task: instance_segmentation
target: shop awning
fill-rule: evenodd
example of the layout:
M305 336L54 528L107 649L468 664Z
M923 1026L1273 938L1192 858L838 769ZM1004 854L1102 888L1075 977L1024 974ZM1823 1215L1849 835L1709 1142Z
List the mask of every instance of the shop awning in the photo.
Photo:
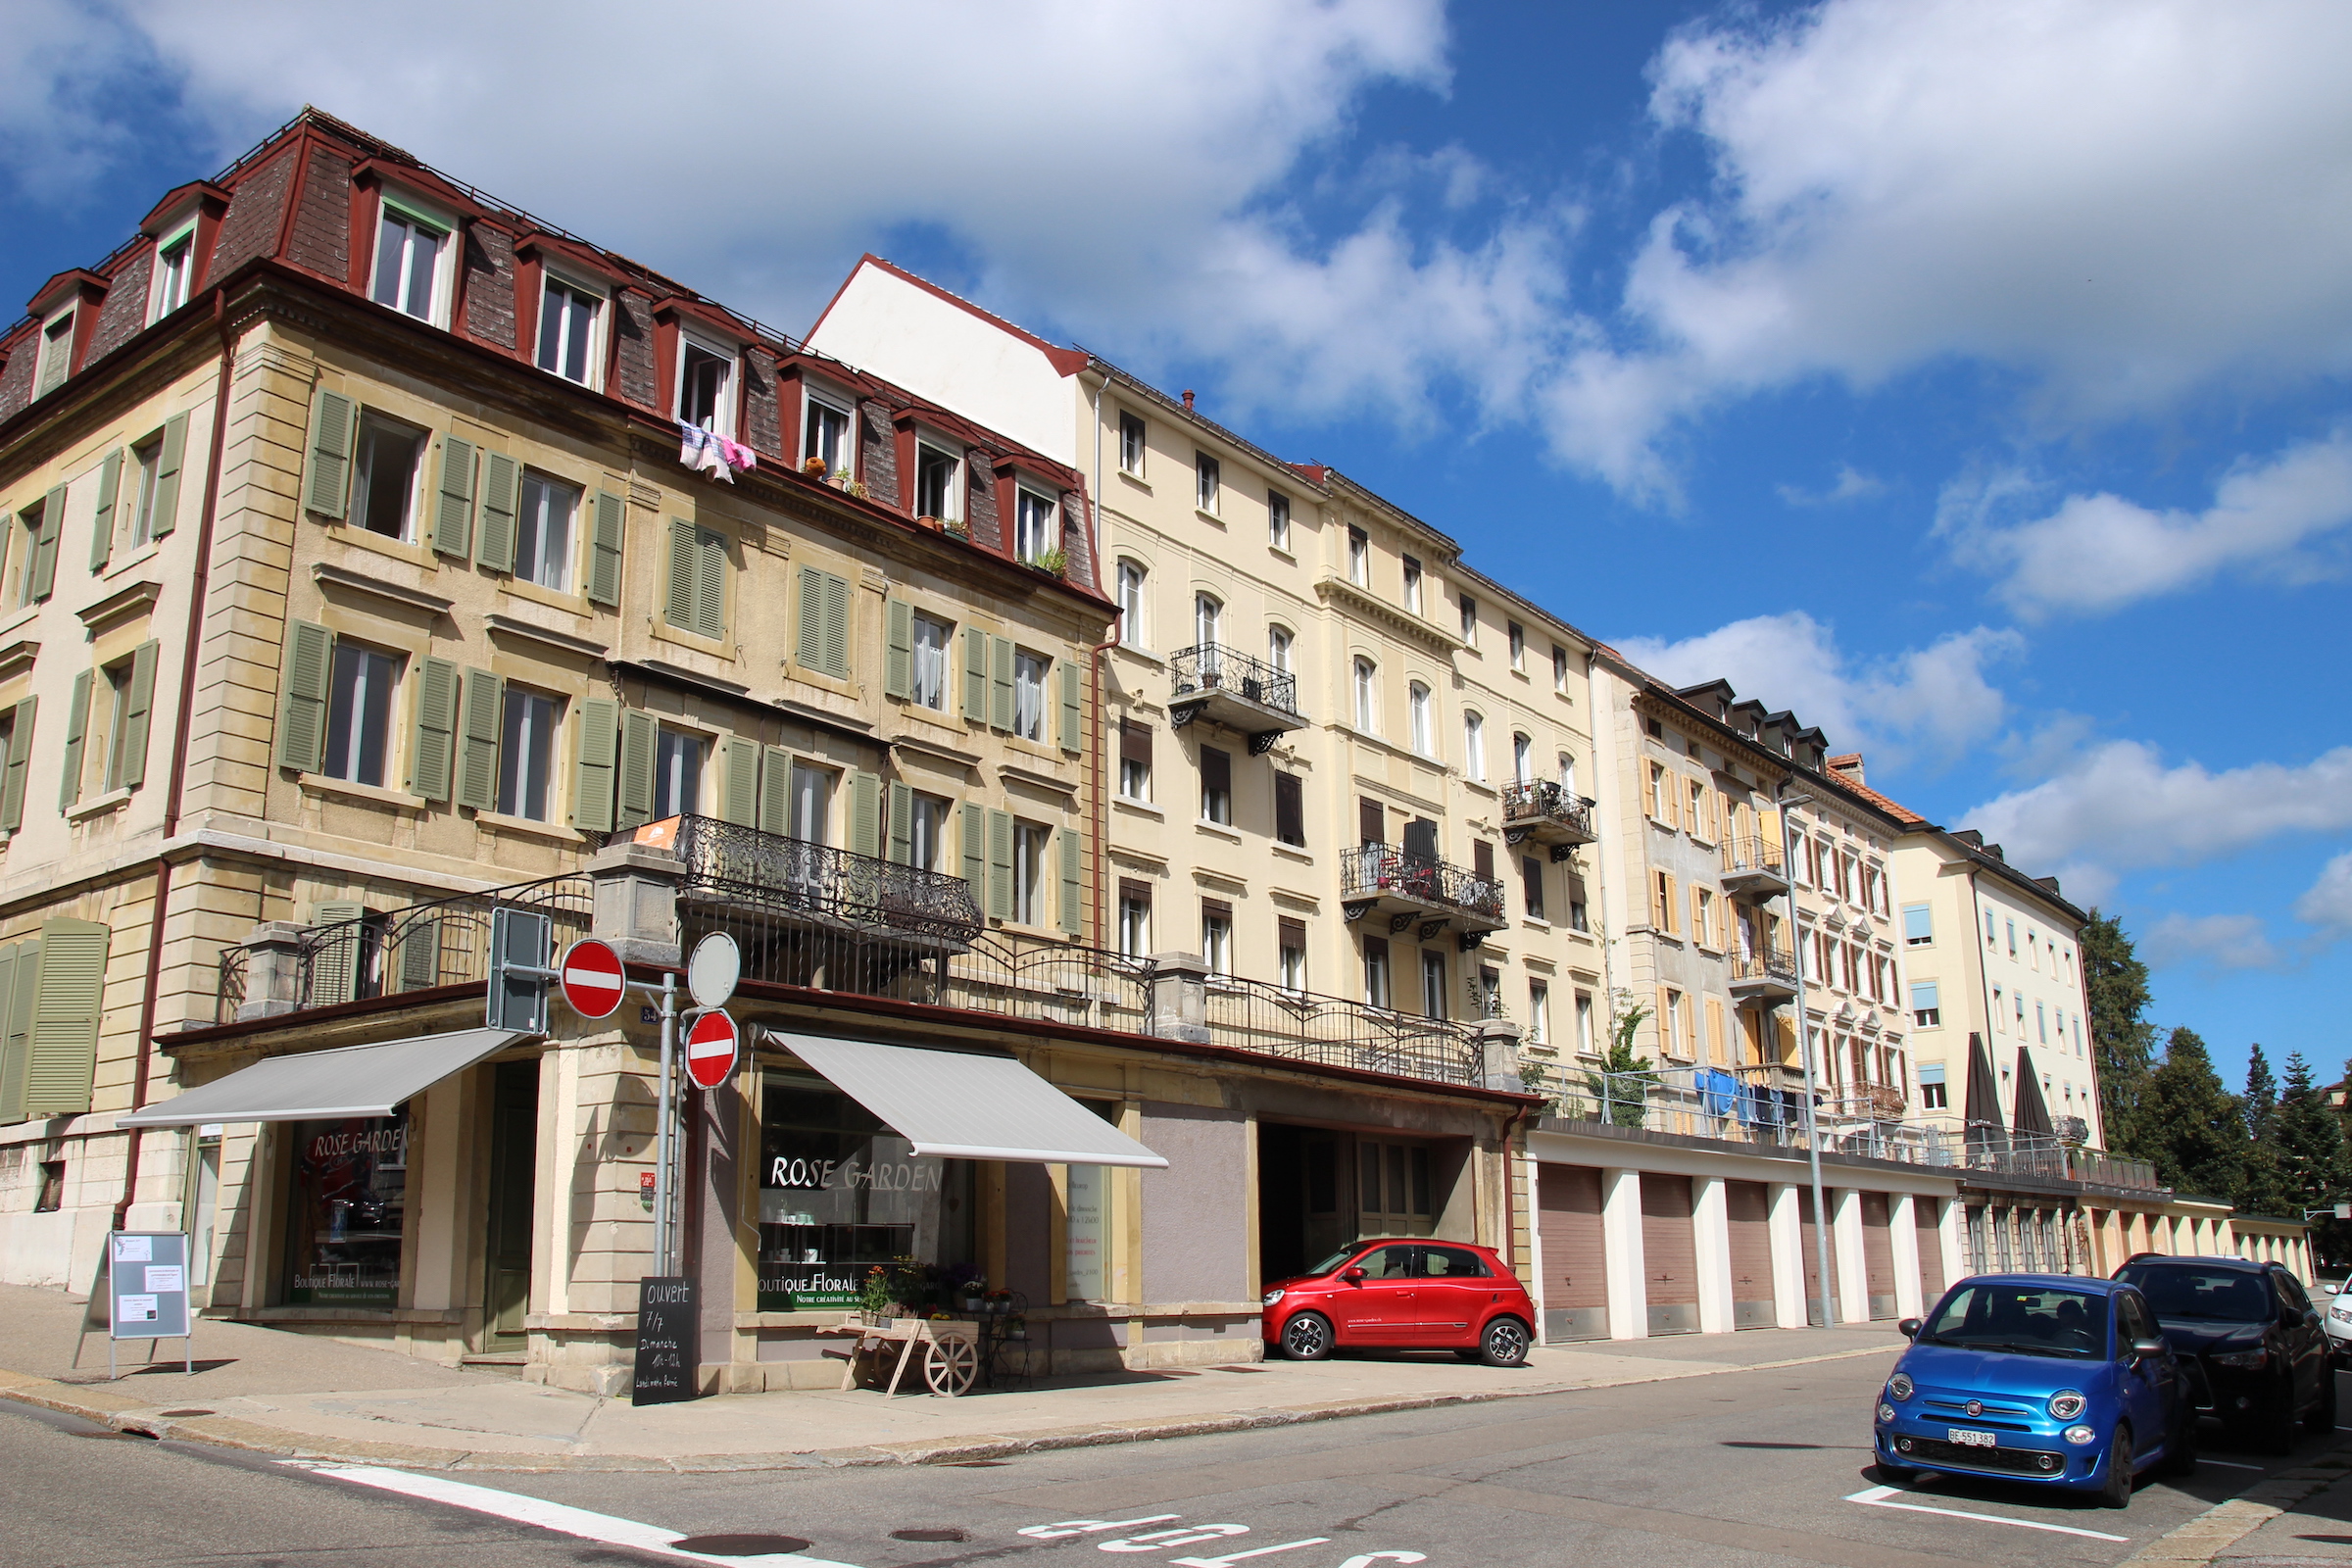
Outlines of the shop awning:
M770 1029L766 1039L799 1058L911 1143L919 1155L1016 1161L1165 1168L1169 1161L1140 1145L1011 1057L784 1032Z
M117 1120L117 1126L163 1127L217 1123L286 1121L388 1116L397 1105L446 1078L530 1036L514 1030L479 1028L455 1032L292 1054L265 1060Z

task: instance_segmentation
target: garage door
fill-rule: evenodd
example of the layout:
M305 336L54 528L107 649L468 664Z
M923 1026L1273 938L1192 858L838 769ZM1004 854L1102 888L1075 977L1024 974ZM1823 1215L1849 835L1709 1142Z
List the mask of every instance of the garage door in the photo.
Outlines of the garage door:
M1663 1335L1698 1332L1698 1320L1694 1230L1691 1213L1692 1184L1690 1177L1644 1173L1640 1176L1644 1276L1648 1334Z
M1772 1327L1777 1323L1768 1219L1768 1191L1762 1183L1727 1181L1725 1185L1734 1304L1734 1326L1738 1329Z
M1871 1319L1893 1319L1897 1313L1891 1240L1891 1203L1886 1193L1865 1192L1860 1195L1868 1312Z
M1543 1261L1543 1332L1546 1342L1608 1337L1600 1176L1598 1168L1545 1163L1538 1166L1538 1216Z
M1812 1193L1809 1186L1798 1189L1801 1243L1800 1250L1807 1302L1807 1322L1825 1323L1825 1300L1820 1272L1821 1250L1820 1245L1821 1231L1817 1224Z
M1920 1262L1923 1309L1931 1308L1944 1291L1943 1258L1940 1238L1940 1227L1943 1200L1917 1196L1913 1200Z

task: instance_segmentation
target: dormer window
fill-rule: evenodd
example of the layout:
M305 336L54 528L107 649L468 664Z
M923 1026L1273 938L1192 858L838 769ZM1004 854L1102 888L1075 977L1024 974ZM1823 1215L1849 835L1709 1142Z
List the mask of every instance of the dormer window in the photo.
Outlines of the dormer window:
M1017 490L1015 541L1017 559L1025 563L1041 563L1048 554L1058 550L1059 542L1056 520L1057 503L1024 487Z
M693 425L729 439L733 437L731 393L735 361L733 351L681 332L676 417L683 423Z
M370 299L424 321L446 325L447 268L443 257L455 224L404 205L388 194L382 204Z
M544 279L536 356L537 367L579 384L595 387L601 379L602 355L599 351L599 330L604 301L601 293L551 274Z
M917 515L955 521L958 516L958 477L962 465L956 449L942 441L918 435L916 447L915 479L915 511Z
M70 373L77 307L68 307L43 324L36 365L35 397L45 395L63 382Z
M148 320L150 325L187 303L192 280L195 246L195 224L192 217L187 222L168 232L157 248Z
M852 416L846 404L824 397L811 387L805 397L803 455L805 464L808 459L821 459L827 475L852 473L853 457L851 443Z

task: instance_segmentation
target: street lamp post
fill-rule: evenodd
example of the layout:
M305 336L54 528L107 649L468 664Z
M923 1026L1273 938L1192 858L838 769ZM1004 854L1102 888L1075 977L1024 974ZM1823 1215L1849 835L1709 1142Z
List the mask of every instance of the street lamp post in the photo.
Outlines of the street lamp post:
M1795 894L1793 852L1789 834L1788 808L1811 803L1812 797L1799 793L1783 796L1776 792L1775 803L1780 818L1792 943L1796 945L1794 956L1796 1030L1804 1077L1804 1125L1807 1143L1813 1209L1816 1220L1816 1261L1823 1293L1823 1328L1834 1328L1837 1320L1837 1293L1832 1267L1831 1221L1826 1209L1815 1097L1816 1079L1805 1001L1803 936Z

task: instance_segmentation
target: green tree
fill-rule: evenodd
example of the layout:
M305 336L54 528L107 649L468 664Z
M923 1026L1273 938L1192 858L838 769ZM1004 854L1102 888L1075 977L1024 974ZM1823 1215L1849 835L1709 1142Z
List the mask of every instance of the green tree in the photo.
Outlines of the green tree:
M2146 966L2136 958L2133 945L2117 918L2104 916L2094 907L2082 936L2082 968L2088 999L2102 1121L2108 1150L2132 1157L2155 1159L2158 1140L2142 1106L2152 1069L2156 1030L2144 1018L2151 1000Z
M2225 1090L2201 1036L2183 1026L2171 1032L2163 1062L2147 1074L2145 1089L2135 1108L2159 1181L2187 1193L2235 1200L2244 1180L2248 1140L2240 1102Z
M2281 1217L2299 1218L2305 1209L2326 1207L2352 1197L2352 1160L2348 1158L2340 1120L2328 1103L2325 1087L2315 1083L2307 1062L2298 1051L2288 1055L2283 1093L2279 1098L2266 1145L2273 1150L2281 1180L2276 1207L2268 1211ZM2334 1255L2335 1248L2327 1246L2328 1255Z
M1624 1004L1622 997L1613 1018L1606 1050L1598 1071L1585 1073L1586 1088L1595 1102L1599 1119L1621 1126L1641 1128L1645 1121L1647 1090L1658 1082L1649 1059L1637 1054L1633 1043L1641 1024L1653 1010L1641 1004Z
M2245 1090L2243 1101L2249 1138L2259 1142L2268 1135L2278 1103L2277 1082L2259 1043L2254 1043L2250 1048Z

